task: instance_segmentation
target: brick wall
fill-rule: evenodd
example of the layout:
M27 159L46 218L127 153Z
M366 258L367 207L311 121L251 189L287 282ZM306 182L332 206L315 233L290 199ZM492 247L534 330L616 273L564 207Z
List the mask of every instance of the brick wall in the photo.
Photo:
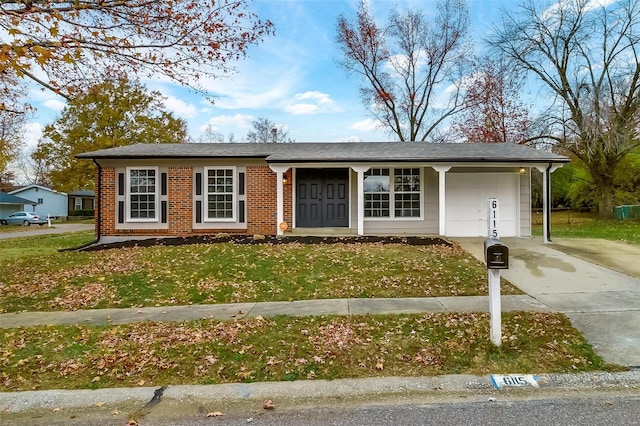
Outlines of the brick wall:
M116 215L116 177L115 168L111 167L103 167L101 175L101 185L99 207L96 202L96 208L101 209L100 234L107 236L116 235L115 229ZM96 173L96 188L97 186L97 171ZM96 190L96 195L99 193ZM96 211L96 218L97 216L97 209Z
M266 165L264 166L251 166L247 167L247 234L251 235L255 234L272 235L276 233L276 174Z
M101 236L163 236L214 235L218 233L275 235L277 229L276 182L276 174L269 167L265 166L249 166L246 171L247 199L247 229L227 229L223 228L203 229L193 229L195 203L193 199L193 169L189 166L177 166L169 167L167 177L168 229L116 229L117 212L116 197L117 175L114 167L103 167L102 172L102 185L100 197L101 219ZM287 182L284 186L284 220L289 225L287 232L292 230L292 173L290 169L285 174Z
M168 203L168 235L190 235L192 231L194 202L193 204L193 171L191 166L174 166L168 168L167 183L168 195L167 199Z

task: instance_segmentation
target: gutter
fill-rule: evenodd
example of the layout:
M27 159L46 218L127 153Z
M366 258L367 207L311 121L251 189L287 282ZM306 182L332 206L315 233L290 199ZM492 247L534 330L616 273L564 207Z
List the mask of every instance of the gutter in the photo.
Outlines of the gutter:
M547 212L546 210L547 219L546 228L544 231L546 234L546 241L551 243L551 209L552 211L551 204L551 174L550 170L552 167L552 163L549 163L547 167L545 172L546 176L546 186L545 190L548 199L546 204Z
M58 252L74 251L78 251L80 250L98 243L101 238L101 189L102 173L102 168L100 164L94 158L92 161L96 166L98 171L97 182L96 201L94 204L94 208L97 212L95 220L96 220L96 228L97 230L95 239L87 243L75 247L59 249Z

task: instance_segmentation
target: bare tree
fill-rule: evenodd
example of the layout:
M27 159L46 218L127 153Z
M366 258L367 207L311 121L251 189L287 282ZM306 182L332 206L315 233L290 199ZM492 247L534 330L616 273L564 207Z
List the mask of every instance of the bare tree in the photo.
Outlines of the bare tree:
M337 41L342 51L341 65L349 72L359 75L365 82L360 91L363 103L380 125L401 141L431 141L439 126L448 118L461 109L460 83L468 64L469 51L466 36L469 24L467 3L463 0L441 0L436 3L435 16L427 16L423 11L410 9L402 12L392 12L385 27L379 27L374 20L365 1L361 2L356 19L350 20L341 15L337 27Z
M640 61L638 55L640 31L640 7L637 0L623 0L602 6L591 0L563 0L543 9L538 1L526 0L515 13L504 12L500 25L496 26L489 42L496 50L510 59L514 65L537 77L550 92L553 100L547 111L547 132L540 137L555 139L557 147L568 153L584 165L597 189L599 200L599 213L601 217L611 216L613 209L613 183L618 168L624 158L640 146L639 129Z
M4 176L3 180L6 181L14 174L8 169L10 163L17 159L24 144L22 139L24 131L24 125L28 116L32 111L32 107L20 102L19 98L23 97L26 93L26 88L20 81L15 74L7 70L0 72L0 80L4 83L0 83L0 176ZM6 89L10 86L11 90Z
M254 143L277 142L283 143L286 142L294 142L289 136L288 130L283 126L275 123L264 117L259 117L252 122L252 130L247 133L245 141Z
M220 132L216 131L211 125L208 125L204 131L200 136L198 140L199 143L224 143L225 139L224 135Z

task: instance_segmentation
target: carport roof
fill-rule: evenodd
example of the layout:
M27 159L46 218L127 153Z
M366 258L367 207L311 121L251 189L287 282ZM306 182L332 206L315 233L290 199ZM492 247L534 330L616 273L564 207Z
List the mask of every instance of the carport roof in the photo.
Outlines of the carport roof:
M540 163L560 163L569 162L569 158L554 153L538 150L522 145L507 143L473 143L469 144L455 143L395 142L347 142L299 143L224 143L202 144L197 143L179 144L137 144L79 154L76 158L93 159L158 159L181 158L264 158L267 163L283 163L330 162L351 163L374 162L515 162Z
M16 205L31 204L35 203L33 201L29 200L10 194L2 192L0 192L0 204L11 204Z

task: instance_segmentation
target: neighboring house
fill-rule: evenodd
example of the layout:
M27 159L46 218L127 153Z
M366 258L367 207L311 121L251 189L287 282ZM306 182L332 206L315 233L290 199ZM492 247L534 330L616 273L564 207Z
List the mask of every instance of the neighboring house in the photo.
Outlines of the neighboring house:
M3 192L0 192L0 217L4 217L18 211L22 211L26 209L25 205L29 207L28 211L31 211L32 206L37 204L36 202L7 193Z
M258 144L236 143L202 144L139 144L80 154L77 158L92 159L98 164L97 185L97 232L99 237L185 236L224 233L279 235L290 232L313 235L327 228L344 235L437 235L450 237L487 235L488 198L499 199L499 236L531 236L531 168L543 171L545 200L549 199L549 177L551 172L570 160L566 157L516 144L438 144L414 142L386 142L382 143L324 143Z
M67 204L67 194L63 192L59 192L43 186L34 184L19 188L10 192L10 194L19 196L34 201L35 205L30 204L24 206L24 211L31 211L49 214L55 217L65 217L68 215Z
M72 211L84 210L85 211L90 210L94 210L94 206L95 192L91 190L80 190L68 193L68 211L70 215Z

